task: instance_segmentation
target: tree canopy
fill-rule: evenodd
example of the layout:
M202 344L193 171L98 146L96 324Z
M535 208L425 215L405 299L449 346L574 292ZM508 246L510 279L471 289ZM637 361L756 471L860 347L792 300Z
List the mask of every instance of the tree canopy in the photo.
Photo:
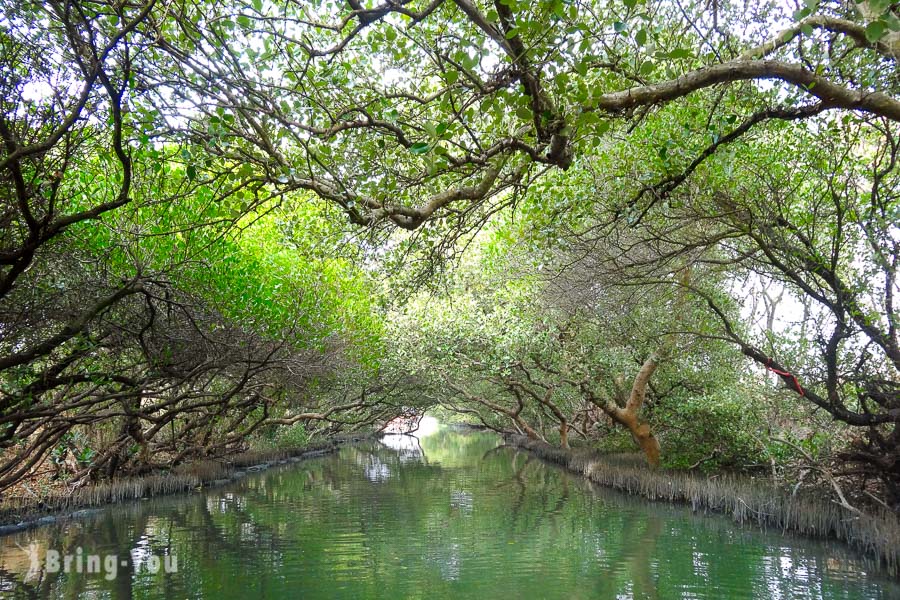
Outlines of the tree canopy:
M900 263L900 8L889 0L778 2L515 0L82 0L16 1L0 0L0 195L0 491L48 469L74 484L266 443L353 428L378 428L396 417L438 408L495 429L556 441L641 449L651 464L685 468L773 468L792 454L826 477L855 477L861 491L887 505L900 504L900 357L897 268Z

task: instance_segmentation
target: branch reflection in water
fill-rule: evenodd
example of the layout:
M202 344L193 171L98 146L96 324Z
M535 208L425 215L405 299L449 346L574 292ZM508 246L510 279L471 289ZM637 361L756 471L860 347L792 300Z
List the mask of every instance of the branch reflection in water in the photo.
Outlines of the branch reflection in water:
M192 494L111 507L90 518L67 522L0 539L0 596L15 598L249 598L483 598L516 597L571 598L900 598L900 587L866 570L866 564L837 546L736 527L724 518L692 515L688 510L659 505L596 488L584 480L503 444L494 434L443 428L348 446L336 453L249 476L231 485ZM152 573L122 567L112 582L97 574L29 572L30 563L19 548L31 544L65 553L80 548L98 554L178 556L178 571Z

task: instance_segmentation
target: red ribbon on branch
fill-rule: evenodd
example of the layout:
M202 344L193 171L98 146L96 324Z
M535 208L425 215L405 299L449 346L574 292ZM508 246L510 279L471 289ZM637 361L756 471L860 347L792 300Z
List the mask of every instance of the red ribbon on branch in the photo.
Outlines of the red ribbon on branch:
M799 383L795 375L789 372L780 370L775 368L771 366L772 360L773 359L769 358L765 368L782 377L789 378L793 381L795 387L801 397L805 396L805 393L802 387Z

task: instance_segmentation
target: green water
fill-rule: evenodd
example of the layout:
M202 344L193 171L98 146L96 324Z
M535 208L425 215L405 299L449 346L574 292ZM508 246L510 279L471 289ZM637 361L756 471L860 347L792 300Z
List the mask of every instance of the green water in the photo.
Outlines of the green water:
M205 598L209 599L286 598L609 598L716 598L851 599L900 598L900 587L872 572L840 546L739 528L723 518L692 515L688 510L653 504L598 488L526 454L499 445L494 435L443 430L424 439L400 438L343 448L340 453L280 467L213 490L110 508L91 517L0 538L0 598ZM109 554L128 564L86 573L88 554L103 562ZM61 552L59 570L47 565L47 550ZM33 548L40 568L30 572L29 555L19 548ZM177 556L177 572L166 572L164 556ZM65 553L75 556L67 574L61 563ZM79 546L83 573L76 573Z

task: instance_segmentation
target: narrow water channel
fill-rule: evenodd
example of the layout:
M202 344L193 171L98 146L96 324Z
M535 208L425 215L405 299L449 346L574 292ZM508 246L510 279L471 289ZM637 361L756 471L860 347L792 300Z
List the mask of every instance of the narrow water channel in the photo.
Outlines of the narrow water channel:
M344 448L339 453L268 471L225 487L105 509L94 516L0 538L0 598L202 598L206 599L423 598L710 599L714 598L855 599L900 598L900 586L872 572L842 546L740 528L724 518L694 515L687 509L654 504L591 486L584 480L514 449L501 446L494 435L444 429L421 439L397 436Z

